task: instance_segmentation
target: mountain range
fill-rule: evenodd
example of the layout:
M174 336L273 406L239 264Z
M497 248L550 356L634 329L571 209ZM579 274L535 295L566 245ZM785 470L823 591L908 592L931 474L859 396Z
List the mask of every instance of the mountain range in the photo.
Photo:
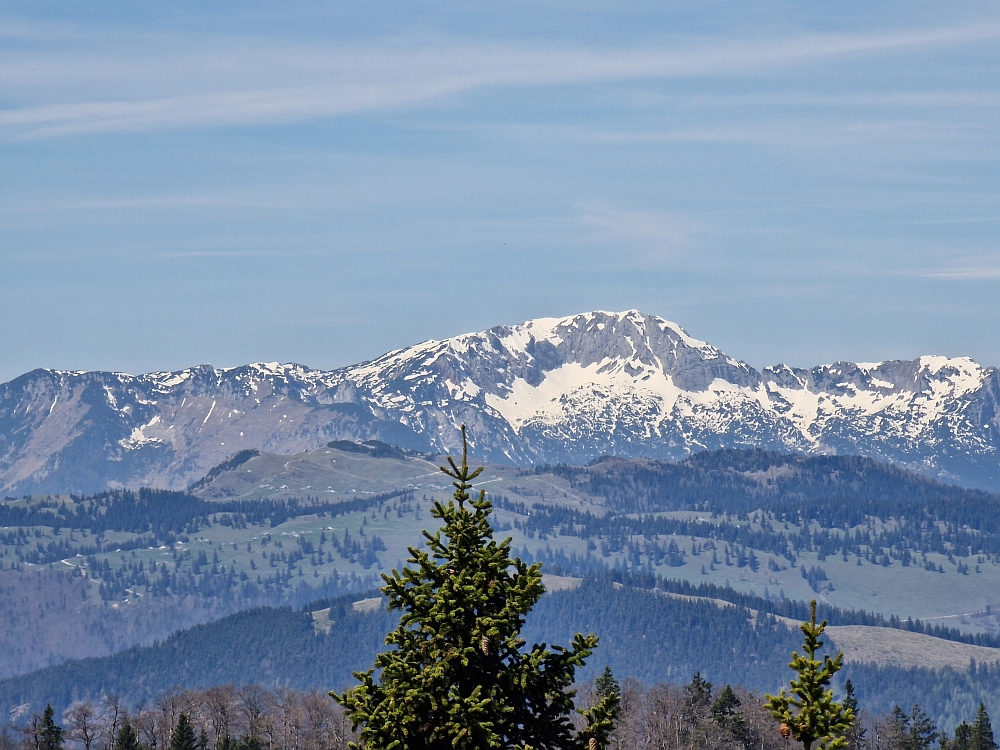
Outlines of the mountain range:
M940 480L1000 490L1000 374L969 359L932 356L875 363L841 362L804 369L778 365L760 371L691 336L674 323L634 310L620 313L594 312L562 318L546 318L414 345L361 364L325 372L295 364L254 364L221 370L205 365L174 372L145 374L36 370L0 385L0 491L9 495L52 492L89 492L118 487L184 488L242 449L288 454L318 448L333 440L375 440L437 455L457 449L459 424L467 424L475 459L509 464L584 463L604 455L680 460L700 450L753 447L811 454L857 454L900 465Z

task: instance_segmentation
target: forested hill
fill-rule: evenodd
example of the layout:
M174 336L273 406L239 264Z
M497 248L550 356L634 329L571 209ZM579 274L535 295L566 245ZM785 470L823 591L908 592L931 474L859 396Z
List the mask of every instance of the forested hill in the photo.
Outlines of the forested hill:
M1000 587L1000 496L945 485L866 459L847 456L808 457L761 451L703 452L680 463L608 458L583 467L556 466L524 470L487 464L481 479L495 503L494 527L511 541L520 556L576 576L610 568L683 580L695 585L730 587L761 597L806 601L818 595L838 607L961 627L991 646L1000 632L996 592ZM361 590L377 583L379 573L402 565L409 546L421 543L421 530L436 525L428 512L433 501L451 493L429 462L378 444L333 446L292 458L249 454L221 468L198 493L118 490L89 496L41 496L0 502L0 615L6 624L0 643L8 657L0 663L0 677L23 673L69 658L104 655L201 622L255 606L299 606L318 597ZM22 596L28 593L48 615L44 618L23 618ZM302 493L261 497L223 491L266 487ZM56 623L77 622L81 638L64 638Z
M783 513L841 506L851 515L852 526L859 522L857 514L886 518L904 515L930 508L978 528L982 513L994 513L1000 506L1000 495L941 483L891 465L858 456L811 456L760 450L725 449L698 453L682 462L625 459L606 457L580 467L562 465L537 467L531 471L537 475L551 474L568 480L574 489L604 499L612 511L628 513L693 509L730 513L746 513L761 509Z
M259 608L175 634L152 647L134 648L115 656L72 661L0 682L0 711L27 704L35 711L50 702L60 710L74 700L118 693L134 706L173 687L192 688L229 683L328 689L338 689L352 683L351 671L369 668L396 616L382 611L357 612L351 604L354 596L319 602L300 612L285 608ZM619 584L604 576L585 580L579 588L546 594L531 613L524 634L529 643L567 644L575 632L600 633L601 645L580 677L586 679L608 663L620 677L634 677L647 683L686 682L698 670L718 685L727 683L772 691L788 679L787 662L792 649L798 647L802 634L764 613L751 618L743 607L721 607L710 601L683 599ZM1000 711L1000 669L979 667L974 673L952 670L910 670L849 664L844 671L856 684L864 706L884 712L895 703L919 703L944 726L967 714L983 699L992 712ZM311 611L329 607L330 628L317 628Z

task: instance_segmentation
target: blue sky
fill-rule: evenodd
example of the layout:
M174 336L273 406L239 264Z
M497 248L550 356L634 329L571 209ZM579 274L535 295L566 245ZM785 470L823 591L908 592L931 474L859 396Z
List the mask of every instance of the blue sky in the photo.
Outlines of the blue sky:
M1000 7L986 2L789 3L785 2L233 3L33 3L5 2L0 21L0 381L37 367L140 371L279 360L327 368L356 362L411 343L543 316L635 308L664 316L754 366L909 358L928 353L969 356L1000 366L1000 169Z

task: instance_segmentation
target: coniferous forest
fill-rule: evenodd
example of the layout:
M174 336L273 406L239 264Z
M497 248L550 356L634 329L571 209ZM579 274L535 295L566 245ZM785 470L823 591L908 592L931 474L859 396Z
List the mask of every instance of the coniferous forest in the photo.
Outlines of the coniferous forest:
M569 643L576 633L598 633L601 645L577 675L583 696L606 666L620 683L623 706L617 746L724 746L729 741L720 726L755 725L760 746L771 721L760 707L762 696L787 682L789 653L799 644L794 624L808 618L807 597L819 597L818 615L834 626L859 626L914 633L968 646L998 648L1000 636L988 627L976 629L829 603L829 597L845 584L835 563L875 576L909 571L930 581L984 575L998 564L995 495L938 484L867 460L844 457L805 458L754 451L701 454L682 464L601 460L588 467L543 467L524 472L524 477L555 477L604 504L586 508L515 485L491 497L497 537L514 536L514 554L562 580L533 607L523 630L527 642ZM434 497L410 489L331 502L313 495L291 500L207 500L194 494L144 491L11 500L0 507L0 578L23 605L10 611L8 638L18 639L17 620L36 606L42 617L29 620L42 639L73 623L79 637L58 636L61 644L104 643L91 658L50 658L0 680L0 706L12 712L11 739L51 705L56 719L84 704L100 716L110 696L135 717L161 701L187 695L186 714L200 733L207 713L195 704L219 685L236 692L255 685L275 704L298 701L300 715L316 688L342 690L353 684L352 672L368 668L399 615L387 613L373 586L381 572L400 567L399 544L413 542L398 530L429 527ZM858 707L862 747L894 747L886 737L950 736L963 748L965 728L1000 710L1000 667L988 660L943 666L847 662L833 687L843 696L848 679ZM782 588L730 587L728 577L791 575L807 594L789 598ZM688 701L694 674L713 690L701 716ZM9 651L27 665L38 649L22 636ZM676 708L671 745L652 726ZM258 741L242 730L225 742ZM774 482L747 479L773 469Z

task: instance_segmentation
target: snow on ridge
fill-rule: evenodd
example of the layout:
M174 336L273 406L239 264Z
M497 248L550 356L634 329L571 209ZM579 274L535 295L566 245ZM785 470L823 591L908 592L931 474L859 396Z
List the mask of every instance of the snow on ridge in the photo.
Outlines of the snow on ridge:
M497 412L517 431L530 422L540 422L544 424L555 424L565 419L572 408L587 404L600 408L602 403L612 398L622 401L655 401L658 405L657 411L662 415L669 412L682 392L662 370L657 368L646 368L645 379L638 379L630 374L614 360L607 359L585 366L575 363L567 363L546 373L546 377L535 387L522 378L515 378L506 397L487 392L485 396L486 403Z
M158 390L171 390L209 369L219 383L228 376L245 382L281 378L308 385L311 393L348 384L358 388L358 399L393 415L416 408L448 411L456 402L485 404L517 431L528 422L568 420L613 409L634 413L634 419L668 420L673 412L709 422L708 411L739 412L741 402L763 410L771 418L786 425L810 444L818 445L831 422L841 424L844 420L907 421L910 436L925 432L954 412L956 400L979 389L988 371L969 358L927 356L909 362L840 362L804 370L781 365L765 368L759 381L752 379L742 386L717 378L707 387L678 386L657 358L645 356L656 330L698 353L699 359L722 361L735 368L753 370L748 365L691 336L676 323L632 309L620 312L594 311L570 316L541 318L440 340L429 340L384 354L367 362L330 371L315 370L301 365L271 362L216 369L204 365L173 372L119 377L151 384ZM558 347L570 331L592 331L599 345L614 321L631 323L635 329L621 328L607 343L622 352L585 365L567 362L541 373L541 380L514 376L515 364L523 364L532 341L546 341ZM131 444L152 439L140 430L125 439ZM632 349L631 356L621 349L624 337Z
M191 370L184 370L179 372L167 373L155 373L149 377L155 385L168 389L175 387L189 380L191 376Z
M150 443L163 443L164 441L158 437L145 435L145 430L152 428L161 423L161 419L160 415L156 415L147 423L133 428L131 434L127 437L119 441L119 445L126 449L134 449Z
M521 329L525 331L536 339L540 339L548 341L556 345L563 343L564 339L556 333L556 329L561 327L568 328L574 321L578 320L580 316L571 316L564 318L539 318L527 321L519 325L511 326L515 330Z
M689 348L704 350L710 350L721 354L720 350L708 343L690 336L682 327L677 324L662 318L655 318L660 322L661 330L671 329ZM738 361L730 359L730 363L733 364Z
M978 372L982 369L975 361L968 357L961 357L953 358L937 355L925 355L918 358L918 362L921 369L925 369L934 374L946 367L950 367L964 371L974 371Z

